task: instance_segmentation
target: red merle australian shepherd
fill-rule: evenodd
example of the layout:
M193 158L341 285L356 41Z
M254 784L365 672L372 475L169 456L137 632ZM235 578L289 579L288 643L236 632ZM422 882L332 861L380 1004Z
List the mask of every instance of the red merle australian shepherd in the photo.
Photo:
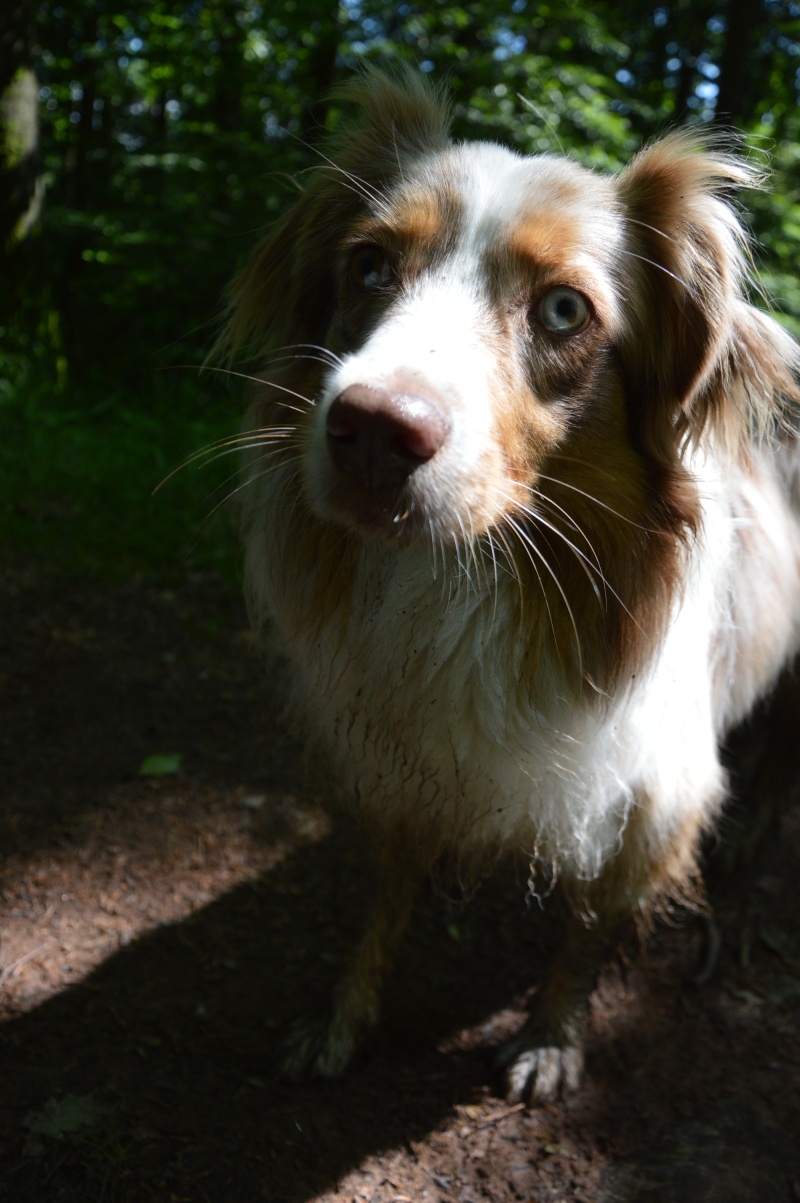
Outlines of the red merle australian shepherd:
M225 353L247 349L268 364L250 398L244 515L248 587L255 621L270 626L292 659L308 725L323 744L340 791L368 830L378 885L363 939L324 1020L298 1023L283 1050L288 1075L339 1074L379 1011L379 996L423 878L446 861L462 879L505 851L526 858L535 880L555 878L573 917L534 1012L502 1056L511 1100L548 1098L580 1079L583 1016L599 969L627 921L694 892L699 842L718 817L727 788L718 743L770 690L800 649L800 453L798 449L798 348L780 326L746 299L747 247L731 196L757 182L750 167L686 131L675 132L646 148L618 176L602 176L559 156L522 156L496 144L451 142L446 103L421 77L368 73L346 92L356 116L320 160L305 191L259 247L230 291Z

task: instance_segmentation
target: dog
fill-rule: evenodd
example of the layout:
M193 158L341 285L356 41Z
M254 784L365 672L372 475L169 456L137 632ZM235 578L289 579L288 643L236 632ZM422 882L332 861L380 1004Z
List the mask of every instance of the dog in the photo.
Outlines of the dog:
M362 940L324 1018L299 1021L283 1048L283 1069L291 1078L339 1074L378 1015L380 994L424 878L443 867L467 882L508 851L528 861L532 890L556 883L573 916L529 1019L502 1055L510 1101L548 1099L580 1082L584 1016L600 970L631 920L697 897L700 841L718 820L727 789L719 743L770 691L800 649L800 353L788 333L747 300L749 251L732 195L760 182L754 168L695 133L676 130L642 150L617 176L603 176L558 155L525 156L494 143L453 143L447 99L419 74L367 71L345 90L352 117L321 157L305 189L260 245L229 290L221 354L266 362L250 395L242 498L248 598L255 624L276 631L328 772L365 827L376 870L376 894Z

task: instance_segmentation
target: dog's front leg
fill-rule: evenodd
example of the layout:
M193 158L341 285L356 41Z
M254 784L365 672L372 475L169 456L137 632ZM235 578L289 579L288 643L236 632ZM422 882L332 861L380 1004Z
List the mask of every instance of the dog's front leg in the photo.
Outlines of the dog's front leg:
M600 971L612 952L625 924L599 921L588 927L577 917L570 915L565 919L563 937L545 983L535 1000L530 1017L518 1035L503 1046L497 1063L505 1070L506 1095L510 1103L546 1101L579 1086L583 1068L583 1036L589 997L595 986Z
M413 860L389 853L374 865L375 886L366 928L345 974L335 988L331 1005L325 1013L303 1017L292 1027L278 1054L278 1071L290 1080L297 1081L307 1077L334 1077L343 1072L366 1032L378 1019L382 988L392 968L396 954L407 930L424 875Z
M642 792L629 818L623 845L594 882L561 882L573 912L567 917L565 933L546 982L534 1002L530 1018L520 1033L501 1050L500 1065L505 1068L507 1096L512 1101L549 1099L578 1085L583 1067L583 1036L590 997L601 971L623 934L637 918L647 917L660 900L677 899L689 905L698 903L697 857L701 835L717 805L717 794L711 791L708 798L670 830L659 829L653 821L651 800ZM591 922L582 921L581 914L594 916Z

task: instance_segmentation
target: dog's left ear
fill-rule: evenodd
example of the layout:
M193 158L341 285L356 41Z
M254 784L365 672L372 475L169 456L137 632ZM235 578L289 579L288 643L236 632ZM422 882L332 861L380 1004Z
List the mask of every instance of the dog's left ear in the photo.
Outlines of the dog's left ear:
M318 344L324 341L333 301L332 257L343 234L356 217L370 208L381 209L386 189L415 159L448 146L450 112L443 89L430 83L415 67L400 66L390 74L367 65L353 81L334 91L334 99L343 106L347 115L340 130L319 153L318 161L295 200L253 252L244 269L228 287L223 326L209 359L231 362L238 352L261 358L270 350L299 343Z
M760 185L758 173L732 155L710 151L698 135L678 130L640 152L616 182L627 232L622 269L629 318L622 346L634 410L638 413L644 438L664 458L674 457L683 438L695 435L715 416L714 407L722 401L714 382L724 370L730 375L737 340L761 340L766 328L741 295L746 269L746 238L731 201L736 188Z

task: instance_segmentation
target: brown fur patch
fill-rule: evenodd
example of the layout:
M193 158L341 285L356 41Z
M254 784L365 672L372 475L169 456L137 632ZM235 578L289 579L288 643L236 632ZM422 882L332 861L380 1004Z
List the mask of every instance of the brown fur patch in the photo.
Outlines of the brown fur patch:
M563 278L564 267L576 253L578 231L574 218L548 208L524 219L515 225L508 242L508 253L512 259L518 259L525 265L531 264L544 278L551 277L553 283L573 283L569 278Z

